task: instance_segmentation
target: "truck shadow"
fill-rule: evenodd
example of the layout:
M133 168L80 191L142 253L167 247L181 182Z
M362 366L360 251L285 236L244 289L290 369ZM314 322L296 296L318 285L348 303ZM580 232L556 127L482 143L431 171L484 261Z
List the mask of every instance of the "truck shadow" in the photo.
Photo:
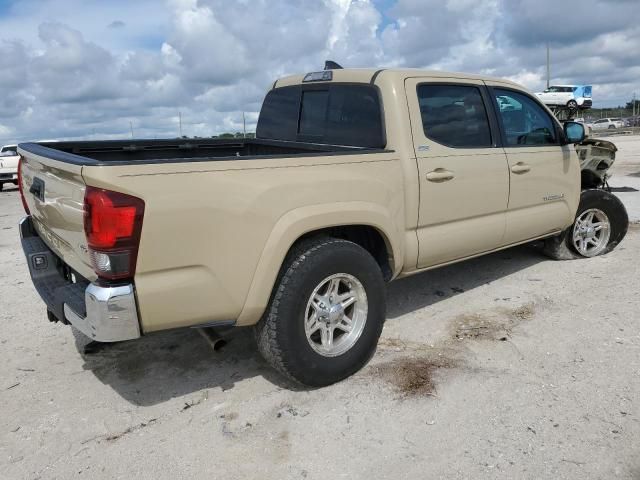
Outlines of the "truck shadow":
M429 306L438 302L452 297L525 269L542 261L549 260L538 249L528 245L524 245L432 270L393 282L388 286L387 309L387 321L392 320L406 314Z
M211 388L230 389L238 382L260 376L279 387L296 390L302 388L292 384L278 374L262 359L255 345L251 328L238 328L225 335L229 343L216 353L195 329L186 329L153 334L134 341L106 345L93 354L85 353L84 348L88 341L82 334L76 333L76 345L84 361L83 369L91 371L102 383L110 386L127 401L140 406L149 406ZM517 272L546 259L529 245L511 249L424 273L394 282L388 287L388 321L394 321L407 313L428 307L438 302L458 295L464 298L464 292Z

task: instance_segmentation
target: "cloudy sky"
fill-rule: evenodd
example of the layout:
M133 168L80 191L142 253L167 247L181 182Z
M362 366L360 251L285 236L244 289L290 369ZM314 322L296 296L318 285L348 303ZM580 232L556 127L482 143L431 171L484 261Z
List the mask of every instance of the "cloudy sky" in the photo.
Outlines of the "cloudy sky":
M320 69L328 57L346 66L401 66L483 73L513 79L536 91L544 86L546 43L552 48L552 82L557 83L593 83L596 107L623 104L636 92L640 97L640 45L639 0L167 0L0 0L0 144L17 141L68 138L128 138L132 125L135 137L171 137L179 134L178 114L182 114L184 134L205 136L242 129L242 111L246 112L248 130L253 130L264 92L278 76Z

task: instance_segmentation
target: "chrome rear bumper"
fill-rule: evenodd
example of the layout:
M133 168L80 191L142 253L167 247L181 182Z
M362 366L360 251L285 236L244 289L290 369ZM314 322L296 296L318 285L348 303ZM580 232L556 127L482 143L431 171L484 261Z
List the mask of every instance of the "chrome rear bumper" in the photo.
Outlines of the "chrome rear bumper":
M25 217L19 224L22 245L27 261L33 284L54 318L64 323L69 323L92 340L103 342L111 342L135 339L141 336L136 305L134 286L132 284L100 286L89 282L70 270L40 238L34 228L30 217Z
M134 339L140 337L140 332L133 286L129 284L115 287L101 287L90 283L85 290L85 298L86 316L83 317L75 312L69 304L64 304L64 316L74 327L93 340L104 342L111 342Z

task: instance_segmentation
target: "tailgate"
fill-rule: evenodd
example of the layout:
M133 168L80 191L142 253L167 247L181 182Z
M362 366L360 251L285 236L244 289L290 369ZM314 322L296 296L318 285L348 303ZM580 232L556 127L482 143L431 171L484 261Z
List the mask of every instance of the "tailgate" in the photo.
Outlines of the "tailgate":
M81 175L82 166L55 160L20 149L23 158L21 171L23 192L36 230L42 239L65 263L82 276L90 280L95 280L96 276L92 267L84 231L84 213L83 209L85 189L85 184Z

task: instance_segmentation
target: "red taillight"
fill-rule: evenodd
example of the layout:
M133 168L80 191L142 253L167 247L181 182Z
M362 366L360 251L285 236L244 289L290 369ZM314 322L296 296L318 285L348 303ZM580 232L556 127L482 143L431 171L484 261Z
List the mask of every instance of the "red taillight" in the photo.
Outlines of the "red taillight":
M23 207L27 215L30 215L30 211L26 202L25 196L24 195L22 179L22 169L23 159L22 155L20 155L18 165L17 175L18 177L18 182L19 190Z
M98 276L109 279L116 279L129 278L134 276L144 212L144 203L142 199L121 193L87 186L84 201L84 228L87 241L95 271Z

